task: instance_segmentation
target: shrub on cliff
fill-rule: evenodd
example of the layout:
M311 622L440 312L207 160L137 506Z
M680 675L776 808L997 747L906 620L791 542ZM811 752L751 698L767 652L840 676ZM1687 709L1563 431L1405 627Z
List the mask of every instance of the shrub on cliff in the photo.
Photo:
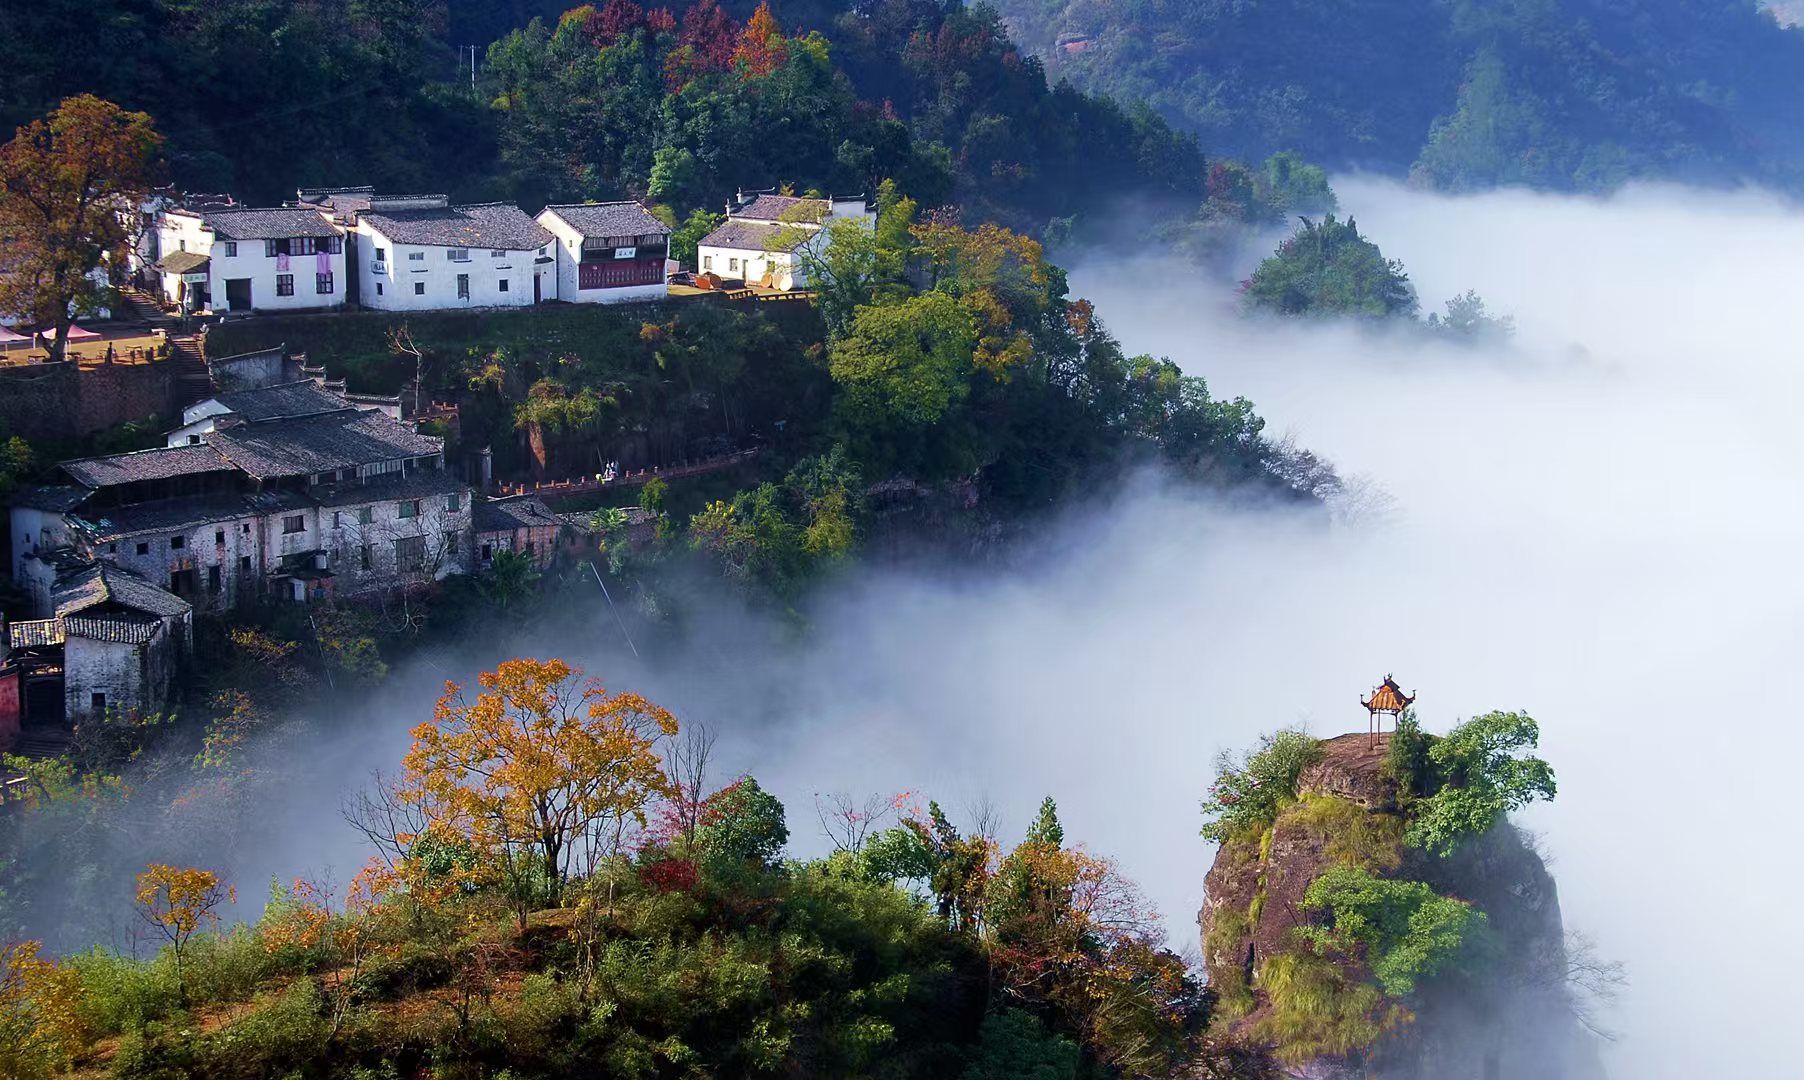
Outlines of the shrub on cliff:
M1311 883L1304 897L1305 909L1325 915L1329 924L1305 926L1299 930L1318 954L1363 955L1380 985L1392 998L1413 994L1419 981L1448 968L1486 931L1486 916L1465 901L1437 895L1429 885L1416 881L1379 878L1362 869L1342 866L1330 869Z
M1439 787L1413 807L1408 839L1411 844L1443 856L1451 853L1465 838L1487 832L1509 813L1539 799L1552 799L1557 791L1553 771L1546 761L1522 754L1538 745L1538 725L1528 714L1496 711L1479 716L1456 727L1429 747L1428 757L1440 782Z
M1300 731L1282 731L1263 736L1257 748L1245 754L1238 762L1226 751L1217 759L1217 778L1202 806L1206 821L1201 831L1203 838L1219 843L1244 830L1268 826L1297 796L1297 781L1302 770L1323 755L1318 740Z

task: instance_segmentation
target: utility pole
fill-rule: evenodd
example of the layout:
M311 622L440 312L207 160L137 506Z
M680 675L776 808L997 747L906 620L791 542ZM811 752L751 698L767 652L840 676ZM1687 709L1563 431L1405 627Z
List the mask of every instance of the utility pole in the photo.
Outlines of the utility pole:
M477 45L472 45L458 46L457 67L462 70L464 55L467 49L469 56L469 73L471 90L474 92L476 85Z

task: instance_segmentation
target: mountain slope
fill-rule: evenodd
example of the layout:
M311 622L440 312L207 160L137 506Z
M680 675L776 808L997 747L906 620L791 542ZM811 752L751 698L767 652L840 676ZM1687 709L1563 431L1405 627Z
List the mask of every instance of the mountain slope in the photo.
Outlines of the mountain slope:
M1248 158L1290 148L1333 167L1374 169L1456 189L1516 182L1551 188L1604 189L1639 176L1711 181L1753 180L1791 187L1804 181L1804 134L1787 113L1804 95L1804 32L1787 28L1751 0L1431 0L1204 0L1183 4L1154 0L999 0L1016 37L1046 59L1050 76L1129 99L1143 98L1175 124L1200 134L1205 149Z

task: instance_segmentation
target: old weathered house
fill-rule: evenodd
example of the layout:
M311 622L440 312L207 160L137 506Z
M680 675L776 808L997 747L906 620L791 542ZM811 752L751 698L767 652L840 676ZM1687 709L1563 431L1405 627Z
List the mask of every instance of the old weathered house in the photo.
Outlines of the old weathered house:
M76 566L65 562L51 589L51 613L48 618L11 623L0 634L0 749L11 749L18 741L34 736L58 737L74 722L120 710L145 714L161 711L169 705L178 675L192 648L192 607L187 602L134 574L104 562Z
M47 618L58 572L72 562L101 561L124 567L201 607L217 608L270 593L292 599L363 593L465 571L472 565L471 489L445 468L442 440L420 434L379 407L361 406L312 384L288 384L221 395L190 409L164 448L62 462L64 485L28 489L13 499L14 578L32 594L37 612Z
M559 557L564 537L571 531L572 525L535 495L521 495L507 498L483 501L477 505L475 523L478 567L485 569L491 565L496 553L510 551L527 555L540 570L549 566Z

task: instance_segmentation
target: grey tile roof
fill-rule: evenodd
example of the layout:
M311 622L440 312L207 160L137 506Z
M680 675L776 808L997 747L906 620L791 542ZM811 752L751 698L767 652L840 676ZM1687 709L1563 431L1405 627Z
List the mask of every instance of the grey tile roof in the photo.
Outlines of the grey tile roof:
M383 212L365 211L359 219L375 228L392 243L522 251L536 249L551 242L554 235L513 204L494 203L435 209Z
M80 523L95 541L104 542L147 532L176 532L218 522L236 520L295 506L309 505L304 496L288 493L249 495L232 493L155 501L94 510L78 515Z
M156 269L164 273L184 274L196 271L208 265L210 260L208 255L199 252L178 251L170 253L155 265Z
M11 648L15 649L63 644L64 638L64 629L61 621L57 619L47 619L15 622L9 625L9 640Z
M381 477L362 484L342 484L315 488L312 493L313 500L323 507L343 506L392 500L419 498L457 493L468 494L469 486L450 472L442 470L429 470L391 478Z
M232 465L208 445L157 448L115 455L65 461L60 466L64 472L86 487L96 489L138 481L162 479L231 469Z
M92 493L89 489L66 485L44 485L24 488L14 493L9 502L15 506L54 512L66 512L78 505Z
M111 564L100 562L82 569L56 582L52 595L57 617L62 618L106 605L160 617L178 616L191 611L191 604L138 576Z
M810 232L795 227L756 221L730 219L698 242L699 246L758 251L777 251L794 250L809 238ZM715 267L714 272L721 273L725 268Z
M217 395L215 400L231 412L250 422L325 414L352 407L344 398L325 390L311 379L248 390L226 392Z
M302 188L297 191L298 200L305 203L325 206L340 215L354 213L368 208L374 195L374 187L367 186Z
M475 507L475 529L480 533L510 532L521 529L553 527L560 529L569 526L564 518L551 510L543 500L535 496L517 496L506 499L481 501Z
M118 643L142 645L151 642L161 631L162 624L159 618L124 613L99 616L72 615L61 620L65 636Z
M302 475L440 453L443 440L419 434L409 427L379 412L347 411L311 417L269 421L215 430L203 435L204 446L214 449L234 466L258 479Z
M554 204L545 207L545 212L554 214L586 237L624 236L653 234L668 235L670 229L635 201L587 204Z
M731 213L731 217L748 220L790 222L817 223L825 219L831 210L831 203L824 199L813 199L771 194L760 194L748 205Z
M339 234L338 230L315 209L303 207L280 207L255 209L236 208L228 209L204 209L195 211L214 232L217 238L235 240L276 239L294 237L328 237Z

